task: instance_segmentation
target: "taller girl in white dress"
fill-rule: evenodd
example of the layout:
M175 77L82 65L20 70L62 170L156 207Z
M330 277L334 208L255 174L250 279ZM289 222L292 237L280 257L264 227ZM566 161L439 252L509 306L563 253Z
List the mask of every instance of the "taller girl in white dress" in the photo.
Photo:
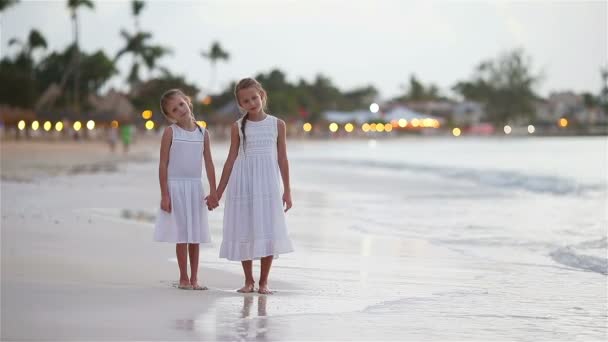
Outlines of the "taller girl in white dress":
M207 215L207 209L211 210L219 206L216 194L215 170L211 156L209 133L196 124L192 111L191 99L178 89L171 89L161 96L161 111L173 124L165 129L161 140L159 170L159 178L161 194L161 208L157 217L154 236L156 241L176 243L176 252L180 275L179 288L201 290L207 289L198 284L199 243L210 242L209 226ZM205 196L202 180L202 166L204 162L210 189L209 195ZM188 254L190 258L191 274L188 278L187 261Z
M240 109L247 114L232 125L230 150L222 174L217 193L220 200L227 186L223 226L223 239L220 249L220 257L235 261L241 261L245 277L245 285L237 291L245 293L254 292L255 282L252 272L252 260L261 259L261 267L258 292L262 294L271 294L268 285L268 277L274 256L293 251L292 243L288 236L284 213L292 207L289 178L289 170L286 149L286 127L285 122L265 112L267 94L259 82L250 78L244 78L236 85L235 94ZM281 197L281 178L283 186L283 193Z

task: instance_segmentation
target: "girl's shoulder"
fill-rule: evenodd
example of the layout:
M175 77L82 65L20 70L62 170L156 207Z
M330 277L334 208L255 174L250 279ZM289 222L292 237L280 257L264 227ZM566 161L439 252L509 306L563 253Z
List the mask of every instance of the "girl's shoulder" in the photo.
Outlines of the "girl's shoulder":
M172 135L174 130L174 125L172 124L173 125L166 126L163 131L163 135Z
M279 121L281 121L278 117L272 114L268 113L266 113L267 117L263 120L265 123L275 123Z
M165 127L161 138L161 144L171 144L173 139L174 132L173 125L168 125L170 126Z
M271 117L278 125L285 124L285 121L279 117L274 115L271 115Z
M284 126L285 124L284 120L276 116L269 114L269 119L273 122L279 127L280 126Z

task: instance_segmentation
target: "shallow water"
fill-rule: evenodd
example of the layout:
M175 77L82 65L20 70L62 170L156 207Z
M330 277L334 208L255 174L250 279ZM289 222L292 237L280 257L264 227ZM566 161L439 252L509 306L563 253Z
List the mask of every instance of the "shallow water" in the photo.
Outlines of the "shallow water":
M279 339L366 340L438 339L445 340L601 340L607 337L607 182L607 138L477 139L418 139L292 143L289 151L295 207L287 216L297 253L282 256L275 264L271 277L298 285L298 291L278 293L263 300L227 296L218 301L214 309L194 319L194 329L203 337L220 339L269 340ZM216 242L221 240L221 216L212 216ZM225 268L226 262L209 262L208 267ZM215 250L209 250L207 257L214 258ZM254 314L256 303L263 313Z

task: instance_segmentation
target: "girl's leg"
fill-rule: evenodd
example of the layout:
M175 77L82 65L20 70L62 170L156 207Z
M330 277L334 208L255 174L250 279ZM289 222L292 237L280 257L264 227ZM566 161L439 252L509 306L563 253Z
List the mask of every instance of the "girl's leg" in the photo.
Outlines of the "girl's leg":
M187 244L183 243L177 243L176 246L176 253L180 274L180 279L179 283L180 287L186 286L190 286L187 270Z
M240 289L236 291L238 292L245 293L249 293L254 291L254 283L255 283L252 272L252 260L248 260L246 261L242 261L242 265L245 277L245 285Z
M261 294L272 294L272 292L268 287L268 277L272 263L273 259L273 255L261 258L261 270L260 275L259 288L258 292Z
M253 297L251 296L243 296L244 301L243 304L242 314L241 318L245 318L249 317L250 313L250 311L253 301ZM248 328L246 331L248 332Z
M190 261L191 274L190 279L190 283L194 289L203 289L198 285L198 281L197 274L198 276L199 256L199 244L188 244L188 249Z

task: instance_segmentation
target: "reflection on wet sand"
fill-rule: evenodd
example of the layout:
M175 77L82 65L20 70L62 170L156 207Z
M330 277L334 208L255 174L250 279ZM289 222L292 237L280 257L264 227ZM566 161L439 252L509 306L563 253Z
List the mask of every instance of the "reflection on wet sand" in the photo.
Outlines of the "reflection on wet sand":
M243 306L241 312L241 319L236 322L236 329L238 337L243 340L250 340L250 339L262 341L266 341L266 336L268 320L266 310L267 296L263 295L257 297L257 318L251 317L251 307L254 301L254 296L247 296L243 297Z
M214 340L267 341L267 336L268 328L267 303L268 297L264 295L248 295L242 296L242 305L237 305L237 298L229 297L218 301L217 305L204 313L197 319L193 321L182 320L177 322L177 329L191 329L197 331L202 338ZM257 314L251 310L255 310L255 302L257 302ZM231 308L236 311L228 312Z

